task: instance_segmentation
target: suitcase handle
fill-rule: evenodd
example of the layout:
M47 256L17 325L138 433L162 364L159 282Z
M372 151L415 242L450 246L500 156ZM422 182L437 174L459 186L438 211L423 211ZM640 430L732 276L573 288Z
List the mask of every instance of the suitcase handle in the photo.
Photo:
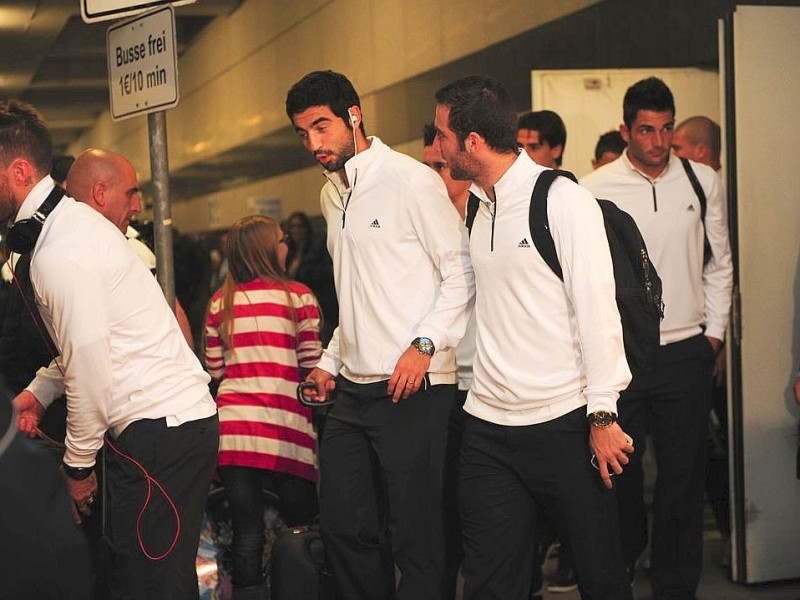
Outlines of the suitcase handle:
M303 381L297 387L297 398L299 402L305 406L312 408L317 408L331 405L335 402L335 398L333 396L334 390L328 390L325 401L316 401L306 394L306 390L318 390L316 383L309 381Z

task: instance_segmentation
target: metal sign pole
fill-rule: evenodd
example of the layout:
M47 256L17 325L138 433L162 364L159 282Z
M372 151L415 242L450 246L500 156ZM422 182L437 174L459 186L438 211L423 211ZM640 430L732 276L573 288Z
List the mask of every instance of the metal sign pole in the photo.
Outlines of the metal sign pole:
M174 269L173 258L172 223L169 193L167 140L166 129L166 114L164 110L148 114L148 129L150 150L151 178L153 191L154 239L157 267L157 279L171 308L175 311Z

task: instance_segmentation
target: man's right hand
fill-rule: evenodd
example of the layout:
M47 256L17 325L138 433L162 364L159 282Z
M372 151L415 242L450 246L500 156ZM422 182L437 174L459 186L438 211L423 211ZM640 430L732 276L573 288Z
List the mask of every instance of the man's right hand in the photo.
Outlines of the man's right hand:
M306 382L311 382L315 384L317 390L311 389L307 390L306 395L311 399L315 401L321 402L325 401L327 393L335 389L335 382L334 377L331 373L316 367L305 377Z
M38 426L44 409L31 391L23 390L11 402L18 412L18 429L30 437L38 436L40 432Z

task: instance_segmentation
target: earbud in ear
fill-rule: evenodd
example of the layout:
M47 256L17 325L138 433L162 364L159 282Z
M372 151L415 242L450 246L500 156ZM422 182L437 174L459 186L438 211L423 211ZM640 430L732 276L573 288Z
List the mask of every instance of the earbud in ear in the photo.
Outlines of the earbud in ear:
M356 114L351 111L348 111L348 113L350 117L351 122L355 125L358 119Z

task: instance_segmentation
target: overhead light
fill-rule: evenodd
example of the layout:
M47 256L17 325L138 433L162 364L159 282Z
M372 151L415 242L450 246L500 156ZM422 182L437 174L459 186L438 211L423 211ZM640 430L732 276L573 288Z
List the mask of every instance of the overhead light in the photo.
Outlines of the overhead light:
M263 120L263 115L259 114L254 115L254 116L247 118L243 121L244 125L249 128L254 127L261 124Z
M29 83L30 79L27 75L18 73L12 73L8 74L0 73L0 88L5 90L14 89L22 89Z
M205 141L201 141L196 143L191 147L190 152L193 154L198 154L202 153L212 146L209 142Z
M35 9L27 8L14 8L2 7L0 10L0 30L6 31L23 30L27 27L32 17L35 13Z

